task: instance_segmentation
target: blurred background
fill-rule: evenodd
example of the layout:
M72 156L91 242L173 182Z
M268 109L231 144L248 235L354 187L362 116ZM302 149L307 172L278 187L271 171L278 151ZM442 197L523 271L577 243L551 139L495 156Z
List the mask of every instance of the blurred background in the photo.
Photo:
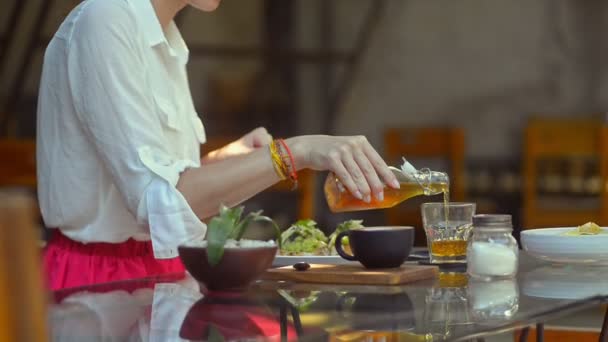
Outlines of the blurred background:
M447 171L452 179L452 199L477 202L479 212L508 213L514 215L516 229L556 225L578 225L589 221L604 222L606 161L604 123L608 100L608 2L600 0L509 0L499 1L463 0L454 2L415 0L224 0L218 12L206 14L188 8L176 20L190 49L189 75L193 98L210 138L206 152L258 126L266 126L275 137L308 134L364 134L392 165L400 163L401 155L412 159L415 166ZM35 141L37 93L44 48L63 19L79 0L4 0L0 4L0 187L23 188L35 196ZM390 210L336 215L329 213L321 188L325 174L304 174L300 190L291 193L279 186L248 201L248 209L262 208L286 226L298 218L314 218L326 232L346 218L364 218L367 224L408 224L420 226L419 203L442 198L417 198Z

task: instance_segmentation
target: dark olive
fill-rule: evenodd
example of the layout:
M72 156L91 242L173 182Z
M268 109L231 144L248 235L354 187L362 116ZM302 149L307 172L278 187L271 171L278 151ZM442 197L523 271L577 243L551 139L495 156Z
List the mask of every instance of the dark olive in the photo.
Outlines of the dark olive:
M310 265L308 263L304 262L298 262L293 265L293 268L298 271L305 271L309 269L310 267Z

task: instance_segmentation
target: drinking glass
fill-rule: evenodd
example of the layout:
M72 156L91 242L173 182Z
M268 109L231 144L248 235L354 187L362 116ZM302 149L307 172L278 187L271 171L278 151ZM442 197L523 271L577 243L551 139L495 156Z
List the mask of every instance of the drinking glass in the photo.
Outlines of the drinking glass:
M446 203L439 202L435 203L423 203L421 209L424 229L427 239L427 243L429 250L430 262L435 264L448 263L466 263L467 241L472 228L472 219L475 213L476 205L473 203L458 203L452 202Z

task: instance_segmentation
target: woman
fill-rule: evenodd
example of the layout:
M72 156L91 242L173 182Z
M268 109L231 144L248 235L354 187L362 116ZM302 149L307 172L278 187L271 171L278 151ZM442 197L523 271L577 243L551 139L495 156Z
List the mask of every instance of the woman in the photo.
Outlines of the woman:
M173 20L176 14L187 6L213 12L219 4L220 0L86 0L70 13L53 38L45 54L38 110L38 169L40 206L47 226L56 228L45 251L44 260L50 287L56 289L109 281L171 273L184 273L183 267L177 258L177 246L182 242L205 237L206 227L200 220L216 214L220 204L236 205L285 178L297 179L297 171L305 168L334 171L353 195L369 202L372 196L383 199L383 183L398 187L398 182L377 153L363 137L302 136L274 141L264 128L258 128L231 144L199 160L199 147L205 140L204 128L194 108L189 90L185 67L188 59L188 51Z

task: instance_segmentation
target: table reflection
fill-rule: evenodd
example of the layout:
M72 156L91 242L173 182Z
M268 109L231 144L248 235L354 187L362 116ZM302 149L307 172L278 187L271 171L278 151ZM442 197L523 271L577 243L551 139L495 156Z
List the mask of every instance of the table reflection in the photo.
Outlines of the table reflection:
M489 323L497 323L500 321L508 321L517 313L519 306L519 291L516 281L509 279L504 280L497 280L488 282L478 281L469 281L469 292L468 290L471 315L475 322L480 324Z
M427 290L427 294L425 298L424 323L425 329L432 334L434 340L444 340L453 337L457 331L464 331L476 324L480 325L487 324L498 324L502 321L509 321L517 313L519 306L519 289L516 281L511 279L492 281L483 281L471 280L464 271L445 271L440 273L438 280L434 286Z
M295 327L300 324L296 310L275 291L247 292L226 292L201 293L198 283L191 278L187 278L180 281L164 283L149 282L121 283L105 285L79 290L62 291L55 294L55 301L50 310L50 323L53 341L171 341L244 340L295 340L302 330Z
M400 286L339 285L263 281L254 283L247 291L239 294L201 292L197 283L191 278L181 279L137 280L54 293L56 302L51 306L50 327L54 341L188 341L223 339L227 341L244 340L292 340L301 337L305 340L340 341L436 341L460 339L518 327L523 323L535 324L548 318L558 317L598 303L608 292L608 286L605 280L606 267L559 266L527 263L518 278L485 282L469 279L465 272L457 268L442 270L437 278Z
M179 341L177 333L189 307L202 297L198 284L189 277L181 281L173 283L157 283L153 281L147 282L109 284L80 290L72 290L55 293L55 303L50 306L50 322L52 341L155 341Z
M473 323L470 317L469 310L468 296L467 292L468 288L468 276L463 272L444 271L439 273L439 279L436 285L427 290L427 294L425 298L424 319L424 329L432 335L434 340L443 340L453 336L453 330L460 325L467 325Z
M608 267L604 266L564 265L551 265L538 268L527 273L523 276L522 287L522 293L528 296L532 297L552 299L566 299L573 300L600 295L608 294L608 283L606 280L608 273Z
M278 317L272 309L273 304L282 305L277 296L263 298L258 295L253 295L246 293L215 292L208 294L196 302L189 310L182 324L179 335L184 339L197 341L218 340L251 340L262 339L272 341L278 341L286 337L289 341L298 338L293 324L287 322L286 312L281 311L282 317Z

